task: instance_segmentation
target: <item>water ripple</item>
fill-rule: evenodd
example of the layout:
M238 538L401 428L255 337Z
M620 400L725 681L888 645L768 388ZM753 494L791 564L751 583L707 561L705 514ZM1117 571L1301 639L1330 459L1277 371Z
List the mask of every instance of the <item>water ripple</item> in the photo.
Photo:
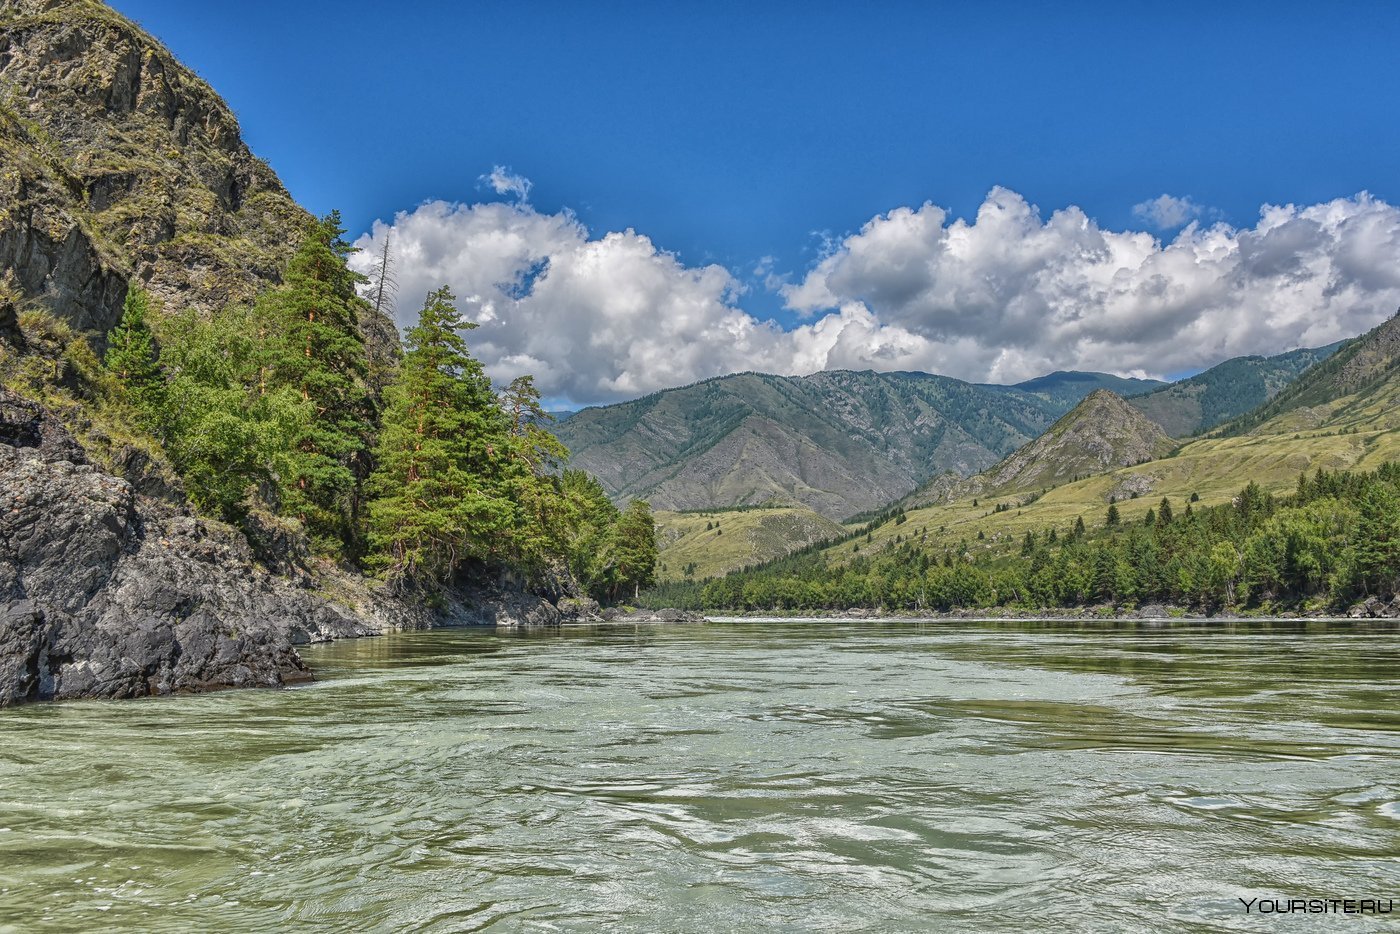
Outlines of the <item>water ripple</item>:
M641 627L515 639L471 630L405 635L316 648L305 653L324 679L305 688L152 701L25 708L0 714L0 931L267 931L295 926L328 931L812 931L1222 931L1250 928L1237 898L1400 896L1400 713L1400 634L1361 627L911 623L885 621ZM1380 930L1374 918L1351 918L1348 931Z

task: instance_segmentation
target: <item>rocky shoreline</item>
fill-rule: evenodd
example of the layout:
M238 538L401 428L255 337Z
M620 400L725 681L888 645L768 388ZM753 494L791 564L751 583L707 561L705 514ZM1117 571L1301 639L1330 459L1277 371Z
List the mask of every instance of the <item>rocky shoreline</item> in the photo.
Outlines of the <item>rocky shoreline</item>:
M314 678L296 650L296 645L446 625L481 625L506 629L548 627L597 615L593 602L576 600L563 611L543 596L478 585L448 592L433 608L389 594L377 584L347 572L272 574L236 528L197 517L180 503L139 493L130 483L88 462L83 450L57 419L37 404L0 389L0 706L43 700L124 698L248 687L277 687Z
M1120 610L1110 607L1090 607L1071 610L1009 610L1003 607L948 612L930 611L886 610L867 608L832 611L787 611L774 609L749 611L711 610L700 612L675 610L639 611L612 617L616 622L686 622L722 620L814 620L859 621L942 620L994 621L1169 622L1232 622L1305 620L1347 622L1367 620L1400 622L1400 595L1388 602L1373 597L1352 607L1345 613L1316 610L1282 613L1201 613L1178 607L1152 605L1130 610Z

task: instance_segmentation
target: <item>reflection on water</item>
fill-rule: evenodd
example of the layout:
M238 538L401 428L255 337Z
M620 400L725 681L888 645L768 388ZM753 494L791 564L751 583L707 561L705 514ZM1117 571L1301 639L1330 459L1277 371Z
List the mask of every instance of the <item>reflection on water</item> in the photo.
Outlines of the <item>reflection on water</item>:
M263 931L296 926L325 930L712 930L1183 931L1305 929L1394 930L1383 918L1246 916L1237 898L1400 897L1400 631L1387 625L1085 623L734 623L585 630L518 638L462 629L355 641L305 652L324 680L304 688L122 703L81 703L0 711L0 930Z

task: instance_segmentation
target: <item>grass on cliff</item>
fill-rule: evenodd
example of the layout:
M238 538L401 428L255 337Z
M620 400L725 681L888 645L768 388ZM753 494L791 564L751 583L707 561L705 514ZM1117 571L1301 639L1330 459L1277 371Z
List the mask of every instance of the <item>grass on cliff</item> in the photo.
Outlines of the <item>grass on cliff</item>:
M110 379L87 340L72 329L70 325L39 309L28 309L18 315L18 325L24 344L23 353L0 340L0 385L48 408L76 438L95 464L120 476L121 472L115 456L124 448L133 448L145 454L150 463L173 479L177 476L158 441L137 426L134 413L114 401Z

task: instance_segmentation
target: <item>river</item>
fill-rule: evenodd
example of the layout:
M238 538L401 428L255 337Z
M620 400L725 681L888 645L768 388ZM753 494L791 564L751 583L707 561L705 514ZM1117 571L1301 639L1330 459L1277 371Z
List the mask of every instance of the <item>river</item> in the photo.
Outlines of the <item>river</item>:
M1391 624L1191 623L743 622L574 630L530 637L451 629L313 647L304 653L322 680L308 687L114 703L86 702L0 710L0 931L63 931L1070 931L1397 930L1399 916L1248 915L1240 899L1400 898L1400 630Z

